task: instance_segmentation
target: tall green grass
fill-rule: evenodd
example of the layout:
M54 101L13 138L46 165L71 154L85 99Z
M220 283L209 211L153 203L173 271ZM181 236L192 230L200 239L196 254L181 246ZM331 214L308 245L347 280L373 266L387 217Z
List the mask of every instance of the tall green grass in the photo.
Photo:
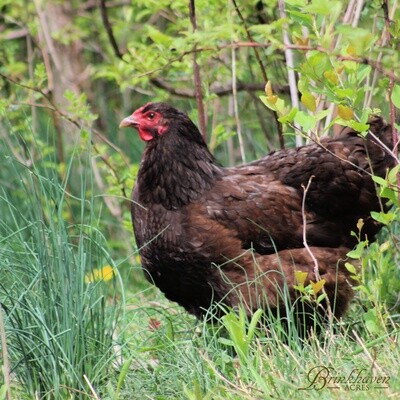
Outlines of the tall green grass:
M18 150L2 143L1 149L0 230L0 301L4 312L8 347L13 375L19 383L18 387L31 396L42 399L82 399L94 394L90 384L95 388L100 388L107 378L116 355L113 349L113 337L119 313L119 308L115 298L117 281L116 277L106 284L100 280L88 283L87 275L92 269L114 264L107 248L107 240L99 230L99 207L96 203L90 168L90 149L73 153L65 169L64 178L60 178L60 170L52 155L30 157L23 161L15 156ZM71 194L70 185L80 189Z

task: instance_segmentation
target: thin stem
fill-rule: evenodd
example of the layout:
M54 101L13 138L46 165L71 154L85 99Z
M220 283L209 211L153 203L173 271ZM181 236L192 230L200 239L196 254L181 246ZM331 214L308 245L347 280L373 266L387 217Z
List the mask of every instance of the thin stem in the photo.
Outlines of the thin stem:
M101 15L104 27L105 27L108 37L110 43L116 56L123 61L126 61L123 59L123 55L119 49L117 42L113 33L112 27L109 21L105 0L100 0L100 7Z
M396 109L393 103L392 98L392 93L394 88L395 82L393 78L389 78L388 96L389 102L389 108L390 122L392 130L393 151L394 155L398 153L398 149L399 135L395 125L396 121ZM391 21L389 11L388 2L387 0L383 0L382 6L384 14L386 34L387 34L387 45L390 46L392 37L390 29ZM397 174L397 185L400 189L400 174ZM400 191L398 195L399 203L400 201ZM398 165L399 161L396 157L396 162Z
M307 221L305 209L306 207L306 197L314 176L311 176L308 181L307 185L305 187L302 183L303 192L302 207L303 231L303 243L305 248L309 254L314 264L314 273L316 281L320 281L321 277L319 271L319 266L318 261L312 252L307 242L307 235L306 237L307 229ZM332 321L333 319L333 315L331 306L329 298L323 286L322 291L325 295L325 301L326 299L329 320Z
M287 25L285 25L283 31L283 42L285 46L284 54L285 54L287 72L291 98L292 106L298 109L300 108L300 101L299 103L297 84L294 66L293 50L287 46L291 44L290 41L287 29ZM285 20L286 16L284 0L278 0L280 17ZM301 146L303 143L302 139L302 135L296 134L296 146ZM299 127L296 121L294 126Z
M241 12L236 2L236 0L232 0L236 11L244 27L249 41L254 43L252 35L247 25L246 21ZM285 147L282 124L279 122L278 117L279 119L277 112L273 111L274 120L278 131L278 135L280 146L282 149ZM267 83L269 79L268 78L267 73L258 51L257 46L253 47L253 48L256 59L261 71L265 83Z
M207 140L207 134L205 113L203 100L202 87L200 68L197 62L197 55L195 51L193 54L193 67L195 90L195 95L198 112L199 126L200 131L206 142ZM189 9L190 19L192 27L194 33L197 29L197 25L195 7L195 0L189 0Z
M246 161L244 146L239 115L238 103L237 99L236 78L236 56L234 47L231 49L232 67L232 86L233 104L234 114L236 123L238 139L242 161L244 164Z
M11 393L11 389L10 368L9 364L8 351L7 340L4 322L3 315L3 307L0 302L0 339L2 351L4 378L7 396L7 400L12 400Z

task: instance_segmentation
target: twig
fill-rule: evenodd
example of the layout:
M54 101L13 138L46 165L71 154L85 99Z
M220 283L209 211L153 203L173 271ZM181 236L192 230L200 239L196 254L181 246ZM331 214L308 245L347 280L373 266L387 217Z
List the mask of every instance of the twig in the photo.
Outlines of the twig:
M310 176L310 177L306 186L302 184L303 192L302 205L303 239L303 244L310 256L313 261L314 265L314 272L315 278L317 282L321 280L321 277L319 272L319 268L318 261L312 252L307 242L307 220L306 216L305 207L306 197L314 176ZM333 321L333 314L329 298L326 292L324 287L322 287L322 291L325 296L327 307L329 321Z
M320 46L301 45L293 44L288 44L283 46L283 50L286 48L301 51L318 51L322 53L329 53L330 56L335 56L338 60L347 61L353 61L360 64L371 66L387 77L392 77L395 81L400 83L400 77L398 77L391 71L385 69L380 62L363 57L346 56L339 54L333 54L327 49ZM233 47L238 48L246 47L253 48L268 48L273 45L270 43L260 43L252 41L248 42L235 42L232 44L225 44L220 46L210 47L196 48L182 52L180 55L171 59L162 66L146 72L134 76L135 78L139 78L152 75L163 70L172 64L181 61L185 56L200 52L222 50Z
M249 41L254 43L252 35L247 25L246 21L241 12L236 2L236 0L232 0L237 14L242 22L244 28ZM279 122L278 117L279 119L277 112L273 111L273 114L276 125L278 132L278 136L281 149L285 147L282 124ZM269 79L268 78L267 73L257 48L259 46L253 46L255 56L260 68L265 83L267 83Z
M109 21L106 5L106 1L104 0L100 0L100 7L101 15L104 27L105 27L108 37L110 43L116 56L123 61L126 61L123 59L123 55L120 51L114 35L113 32L111 25Z
M379 366L371 355L367 348L356 331L353 328L352 333L356 340L363 350L363 351L366 356L371 362L373 367L377 369L380 373L383 373L383 371L381 367Z
M302 207L302 211L303 233L303 244L307 251L310 255L314 263L314 270L315 276L317 280L320 280L320 278L318 262L311 250L307 242L307 235L306 237L307 231L307 220L306 216L305 207L306 197L311 184L313 179L316 176L312 175L309 179L307 184L305 187L303 184L301 185L303 189Z
M4 374L4 378L7 396L7 400L12 400L11 393L11 387L10 370L8 354L8 350L6 334L3 316L3 307L0 302L0 334L2 350L3 366Z
M157 77L150 79L150 83L151 83L158 88L165 90L171 94L184 98L195 98L196 94L195 91L189 88L177 88L170 84L164 80ZM236 92L242 91L251 92L264 91L265 83L251 83L236 82ZM230 83L223 86L211 86L209 89L209 93L220 97L232 94L233 89L233 85ZM281 93L288 93L288 89L287 85L282 87L274 87L274 92ZM232 48L236 48L234 45Z
M100 398L96 392L93 386L90 381L86 375L85 373L83 376L89 387L91 391L93 396L96 400L100 400Z
M238 104L237 100L236 79L236 58L235 49L233 48L231 49L232 67L232 86L233 106L235 119L236 123L237 133L242 162L246 164L246 159L245 155L244 144L241 129L239 114Z
M290 45L290 41L287 29L287 23L283 28L283 42L285 46L285 50L284 50L286 62L286 66L290 91L292 106L298 109L300 108L300 104L298 96L298 92L296 78L294 67L293 50L286 46ZM279 10L280 16L282 19L286 19L286 16L284 0L278 0ZM296 146L301 146L303 143L302 139L302 135L297 134L295 137L296 142ZM295 122L294 124L298 127L300 126Z
M393 77L390 77L389 80L388 94L389 104L389 115L392 131L393 151L394 155L398 153L398 145L399 137L398 132L395 125L396 121L396 109L393 103L392 98L392 94L394 87L395 83ZM389 15L388 0L383 0L382 4L383 12L384 12L385 26L387 37L387 44L389 47L392 37L390 29L391 21ZM400 189L400 174L397 174L397 185ZM398 159L394 159L397 165L399 163ZM400 191L398 194L399 203L400 201Z
M201 79L200 68L197 62L197 58L196 53L193 53L193 68L196 99L196 102L198 110L199 128L203 137L207 142L207 134L205 113L203 100L202 87ZM195 6L195 0L189 0L189 9L190 19L192 27L194 33L197 29L196 15Z
M389 112L390 118L390 122L392 126L392 130L393 144L394 146L393 151L396 155L397 151L398 139L398 133L395 127L396 117L396 110L391 97L395 83L392 75L389 79L389 83L388 94L390 110ZM389 15L388 3L387 0L383 0L382 6L384 13L385 24L387 39L387 44L390 45L392 37L390 30L390 26L391 22Z
M119 48L116 40L108 17L107 8L105 0L100 0L100 7L103 24L107 33L110 43L115 55L120 59L125 62L123 55ZM185 88L183 89L176 88L158 77L150 79L150 82L157 87L165 90L174 95L189 98L196 98L197 92L198 91ZM259 84L242 84L236 85L236 91L260 91L264 89L265 83ZM222 96L231 94L233 89L232 84L226 87L222 86L210 90L210 93L216 94L218 96ZM235 48L240 47L240 44L232 44L231 48ZM190 51L190 53L195 53L198 51ZM245 46L246 44L242 43L241 45Z

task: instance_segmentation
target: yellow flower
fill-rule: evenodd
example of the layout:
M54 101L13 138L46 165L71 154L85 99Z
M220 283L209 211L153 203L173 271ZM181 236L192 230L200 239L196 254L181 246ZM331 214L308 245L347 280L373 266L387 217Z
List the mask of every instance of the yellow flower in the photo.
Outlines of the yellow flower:
M91 273L86 275L85 278L85 283L91 283L99 281L99 280L108 281L112 279L114 275L114 269L109 265L107 265L99 269L95 268Z

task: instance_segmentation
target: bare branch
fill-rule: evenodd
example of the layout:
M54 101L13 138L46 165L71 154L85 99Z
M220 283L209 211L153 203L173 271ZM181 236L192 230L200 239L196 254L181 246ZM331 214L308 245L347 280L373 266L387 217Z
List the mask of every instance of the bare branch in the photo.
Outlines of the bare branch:
M318 261L312 252L308 244L306 235L307 229L307 221L305 209L306 207L306 197L314 176L310 176L310 177L306 186L301 185L303 189L302 208L303 230L303 243L305 248L313 261L314 265L314 275L317 282L321 280L321 277L319 272L319 268ZM322 287L322 291L325 295L325 299L327 304L327 308L329 320L332 321L333 319L333 314L329 298L326 292L324 287Z
M193 66L196 100L198 111L199 126L201 134L206 141L207 137L207 133L205 113L203 100L202 89L202 84L201 79L200 68L197 62L197 58L196 53L193 53ZM189 9L190 19L192 27L194 33L197 29L196 15L195 8L195 0L189 0Z
M4 322L3 315L3 306L0 302L0 342L2 346L3 369L4 381L7 396L7 400L12 400L11 391L11 383L10 372L9 355L8 350L7 339Z
M238 139L242 162L245 163L246 161L244 146L240 122L239 114L239 110L237 98L236 75L236 56L235 51L237 51L233 48L231 49L232 69L232 88L233 108L236 125Z
M396 110L391 97L394 86L394 81L393 77L389 77L389 85L388 96L390 108L390 122L392 126L393 143L395 147L393 150L396 155L397 152L398 133L395 127L396 117ZM388 0L383 0L382 6L384 14L385 23L385 27L387 38L386 42L389 47L392 37L390 29L391 21L389 15Z
M22 29L17 29L13 31L9 31L4 37L1 38L4 40L11 40L23 38L29 35L29 30L26 28L20 28ZM0 27L0 31L1 31L6 28L2 25Z
M105 0L100 0L100 8L102 20L108 36L108 38L115 54L118 58L124 61L123 59L123 55L120 51L114 35L113 32L111 25L109 21L108 16Z
M177 88L171 84L164 80L160 78L152 78L149 82L158 88L165 90L169 93L183 98L195 98L195 91L189 88ZM250 92L264 91L265 83L249 83L237 82L236 87L237 92L243 91ZM231 95L233 89L232 84L228 84L224 86L210 86L209 93L214 94L218 96L222 96ZM288 93L288 87L284 86L279 88L274 86L274 92L279 93Z
M294 63L293 50L287 47L286 46L290 44L290 40L289 35L287 30L287 26L284 26L283 33L283 41L285 45L285 52L286 66L290 91L292 106L300 110L300 103L298 93L296 77L294 67ZM284 0L278 0L280 16L282 19L286 19L286 14ZM296 135L295 139L296 141L296 146L301 146L303 143L301 135ZM296 121L294 125L297 125Z

